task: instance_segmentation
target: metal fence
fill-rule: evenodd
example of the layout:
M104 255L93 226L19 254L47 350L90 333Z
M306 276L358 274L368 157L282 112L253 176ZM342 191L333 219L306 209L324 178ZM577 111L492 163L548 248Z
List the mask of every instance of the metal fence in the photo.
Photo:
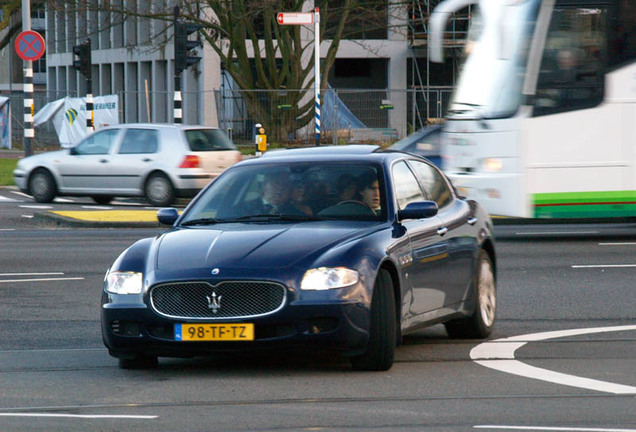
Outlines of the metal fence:
M392 142L444 116L452 90L449 86L424 89L394 90L360 89L329 89L321 93L321 142L332 144L365 141ZM183 92L184 123L214 125L224 129L237 144L250 144L254 142L254 125L260 122L266 129L269 141L283 145L310 143L314 141L315 114L313 91L285 90L256 90L252 91L222 89L204 92ZM119 93L119 122L172 122L172 92L123 92ZM13 148L20 148L23 140L23 93L14 93L9 96L11 100L12 130ZM34 149L48 149L60 147L53 125L49 123L37 127L33 144ZM49 102L68 96L73 97L78 95L35 91L34 96L34 108L36 112Z

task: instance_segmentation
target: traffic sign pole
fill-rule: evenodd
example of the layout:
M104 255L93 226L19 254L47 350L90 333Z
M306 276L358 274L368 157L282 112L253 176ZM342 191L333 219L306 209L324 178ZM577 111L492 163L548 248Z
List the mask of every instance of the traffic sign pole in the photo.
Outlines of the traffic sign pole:
M24 96L24 145L25 157L30 156L33 154L31 143L34 137L33 118L33 71L32 60L28 59L24 59L24 84L23 88ZM31 31L31 19L30 0L22 0L22 25L23 31Z
M320 111L321 104L320 99L321 75L320 74L320 37L319 33L320 27L320 16L319 9L317 6L313 13L281 12L277 14L277 21L279 25L305 25L314 24L314 33L315 37L314 48L314 84L315 106L315 145L320 146L320 128L321 124Z
M320 95L321 80L320 67L320 44L319 29L320 19L319 8L315 8L314 16L315 52L315 145L320 147L320 129L321 123L320 110L321 106Z

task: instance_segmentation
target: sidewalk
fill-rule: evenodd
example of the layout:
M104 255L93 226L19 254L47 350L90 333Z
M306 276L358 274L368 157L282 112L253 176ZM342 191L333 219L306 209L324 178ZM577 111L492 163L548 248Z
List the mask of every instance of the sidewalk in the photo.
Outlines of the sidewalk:
M4 149L0 149L0 159L20 159L24 157L24 151L22 150Z

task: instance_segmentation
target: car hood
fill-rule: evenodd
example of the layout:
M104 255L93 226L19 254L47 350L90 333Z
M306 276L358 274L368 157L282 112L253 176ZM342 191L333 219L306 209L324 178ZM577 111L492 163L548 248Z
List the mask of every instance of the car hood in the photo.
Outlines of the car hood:
M327 222L316 222L297 224L251 225L241 224L232 224L220 229L204 229L198 228L173 230L159 237L156 252L156 270L163 272L179 271L185 269L212 268L216 267L245 269L285 267L292 266L313 254L315 259L335 244L340 244L361 234L361 223L347 224L342 222L338 224Z
M34 166L42 163L59 159L69 154L69 149L62 149L64 150L51 151L39 154L34 155L21 159L18 163L18 167L25 166Z

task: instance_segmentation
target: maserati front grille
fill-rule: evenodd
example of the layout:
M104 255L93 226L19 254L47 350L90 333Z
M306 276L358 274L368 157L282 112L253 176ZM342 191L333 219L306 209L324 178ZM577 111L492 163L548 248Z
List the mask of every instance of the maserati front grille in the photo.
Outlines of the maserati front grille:
M283 307L286 297L286 290L283 285L271 282L239 281L227 281L212 285L203 281L195 282L179 282L162 284L151 288L150 295L151 306L159 314L173 318L194 319L214 319L245 318L266 315L276 311Z

